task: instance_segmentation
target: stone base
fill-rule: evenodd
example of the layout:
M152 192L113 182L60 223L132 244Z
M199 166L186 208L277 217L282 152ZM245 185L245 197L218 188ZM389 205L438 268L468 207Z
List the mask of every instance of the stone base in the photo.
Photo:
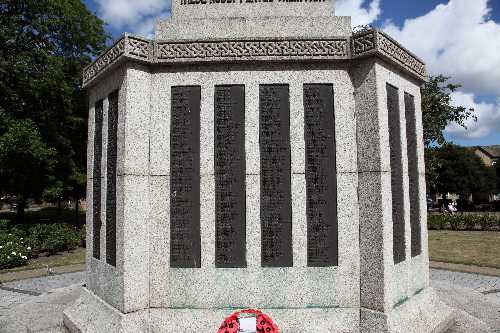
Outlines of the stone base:
M87 289L83 288L81 295L74 305L64 311L64 323L71 333L108 333L115 332L126 333L159 332L165 333L176 332L216 333L223 320L237 310L233 309L216 310L202 309L152 309L126 314L120 312L101 300ZM352 333L359 332L359 310L354 308L310 308L306 309L259 309L271 317L279 327L281 332L333 332Z
M414 296L410 299L400 305L396 306L389 314L366 309L361 309L360 324L360 332L367 333L389 332L420 333L426 332L435 333L445 332L455 323L455 310L443 303L432 288L427 288L426 290Z
M360 310L356 308L318 308L296 309L260 309L265 313L269 315L278 326L281 332L301 333L306 332L336 332L340 333L369 332L408 332L430 333L444 332L453 322L453 310L442 303L432 289L428 289L393 310L389 315L365 309ZM119 333L174 332L216 333L222 320L237 310L231 309L218 310L200 309L150 309L127 314L122 313L105 303L87 289L83 288L81 295L75 304L64 311L64 323L71 333L100 333L121 332Z

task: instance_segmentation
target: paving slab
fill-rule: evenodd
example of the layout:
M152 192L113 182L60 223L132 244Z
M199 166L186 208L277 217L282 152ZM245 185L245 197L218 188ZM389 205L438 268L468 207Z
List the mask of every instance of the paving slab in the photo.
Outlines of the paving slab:
M496 302L500 302L500 277L469 273L458 272L436 269L432 269L430 275L432 281L443 281L455 286L459 286L473 290Z
M58 289L40 296L34 296L23 303L14 306L5 311L0 314L0 333L6 333L32 332L55 333L66 332L63 323L62 311L69 306L78 298L82 286L78 284L66 288Z
M486 267L479 266L451 263L444 262L430 261L430 269L438 269L457 272L470 273L492 276L500 277L500 268Z
M3 288L9 288L26 291L37 292L43 294L55 289L67 287L76 284L84 284L85 274L83 271L74 273L54 275L30 279L26 279L7 283L0 285L0 290Z
M6 283L14 281L50 276L47 272L47 268L42 268L40 269L31 269L19 271L6 271L0 272L0 283ZM73 264L75 265L70 265L50 268L52 275L56 275L76 272L80 272L85 270L85 264Z

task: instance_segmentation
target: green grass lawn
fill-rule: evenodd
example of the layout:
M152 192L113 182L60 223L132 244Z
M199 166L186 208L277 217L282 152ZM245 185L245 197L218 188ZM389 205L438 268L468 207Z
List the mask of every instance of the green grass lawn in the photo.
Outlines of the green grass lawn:
M481 266L488 267L500 268L500 232L461 231L443 231L429 230L429 250L430 260L443 262Z

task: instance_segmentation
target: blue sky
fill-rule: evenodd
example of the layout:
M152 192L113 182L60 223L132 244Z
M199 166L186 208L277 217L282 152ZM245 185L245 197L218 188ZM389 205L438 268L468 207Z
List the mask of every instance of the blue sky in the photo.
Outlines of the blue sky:
M383 29L425 61L430 74L444 74L453 78L453 82L462 84L460 91L453 95L453 104L474 107L478 118L478 122L468 121L468 131L453 125L447 127L446 134L447 138L461 145L479 145L500 144L500 0L336 0L336 15L352 15L353 25L370 24ZM84 0L87 6L106 22L108 32L115 38L126 32L152 37L155 19L168 17L170 13L170 0Z

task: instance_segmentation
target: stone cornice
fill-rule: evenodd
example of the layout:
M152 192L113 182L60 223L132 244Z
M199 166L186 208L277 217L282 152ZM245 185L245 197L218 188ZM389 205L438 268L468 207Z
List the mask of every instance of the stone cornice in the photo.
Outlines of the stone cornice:
M385 33L376 29L370 29L354 34L351 39L352 41L352 57L353 59L375 55L383 58L403 67L406 71L420 79L425 81L426 73L425 63Z
M353 37L296 39L252 39L238 40L182 41L153 41L129 35L125 35L116 41L114 45L83 71L83 85L88 86L103 73L116 64L124 60L138 61L150 64L207 63L222 63L242 61L290 61L347 60L370 56L379 56L400 66L407 72L421 80L425 79L425 66L423 62L384 33L375 29L370 29L353 35Z
M84 69L83 76L83 85L84 87L88 85L100 75L105 72L116 63L124 59L132 59L142 61L149 63L153 60L153 42L149 40L126 34L119 39L106 51L100 56L90 65Z

